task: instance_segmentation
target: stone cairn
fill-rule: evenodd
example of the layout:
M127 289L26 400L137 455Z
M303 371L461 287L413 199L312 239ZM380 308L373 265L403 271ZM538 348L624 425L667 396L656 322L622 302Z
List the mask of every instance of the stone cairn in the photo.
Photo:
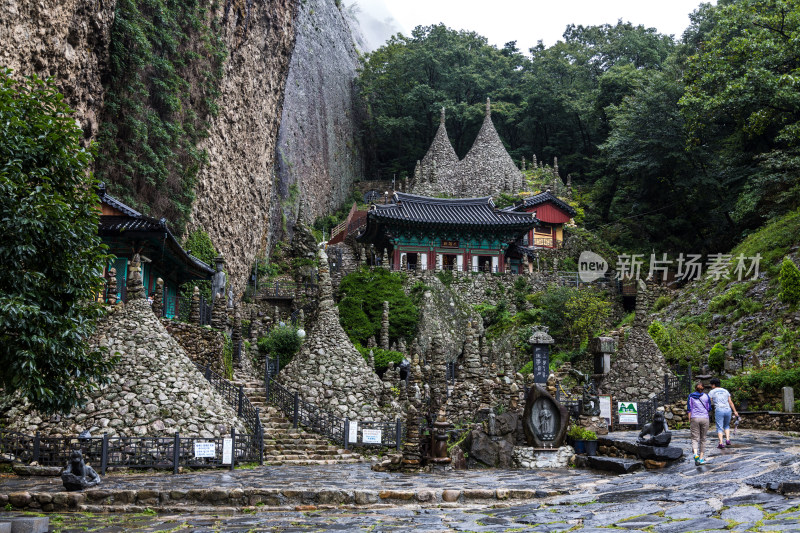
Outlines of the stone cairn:
M158 318L162 317L164 313L164 308L163 295L164 283L162 278L158 278L156 282L156 288L154 293L152 306L154 313Z
M200 294L198 286L194 286L190 307L190 317L189 319L191 323L196 324L200 324Z
M404 470L417 470L421 466L419 414L422 405L421 398L420 384L422 376L418 354L415 352L412 363L411 373L409 381L409 392L408 390L409 403L406 413L406 438L403 448L403 457L402 462Z
M381 343L381 347L385 350L389 350L389 302L384 300L383 305L383 309L381 325L380 339Z
M224 293L213 294L213 302L211 322L212 329L222 330L226 329L227 323L227 311Z
M250 315L250 325L249 338L251 345L255 345L258 339L258 333L260 329L260 323L259 319L258 314L255 308L252 307Z
M127 285L127 298L129 302L133 300L141 299L145 299L145 291L140 272L140 256L137 252L129 263Z
M107 303L113 305L117 304L117 286L116 269L112 267L108 272L108 284Z

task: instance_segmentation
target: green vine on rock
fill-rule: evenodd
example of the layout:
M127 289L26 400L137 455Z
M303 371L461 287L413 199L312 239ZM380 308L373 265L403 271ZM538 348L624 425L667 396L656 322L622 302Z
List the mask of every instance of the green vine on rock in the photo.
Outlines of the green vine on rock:
M216 0L119 0L116 7L110 47L110 77L105 98L105 114L98 139L99 147L97 173L122 200L143 212L168 219L181 234L190 214L197 174L208 155L196 145L209 134L207 118L216 114L224 63L227 53L215 12L217 8Z

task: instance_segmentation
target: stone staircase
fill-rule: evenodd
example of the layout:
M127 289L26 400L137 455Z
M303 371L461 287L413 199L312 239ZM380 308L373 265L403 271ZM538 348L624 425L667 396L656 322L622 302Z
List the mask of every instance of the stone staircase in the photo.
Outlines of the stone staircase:
M306 465L356 463L363 462L363 458L359 455L331 444L326 438L306 431L302 427L295 429L285 415L274 406L266 404L264 383L244 376L234 375L234 383L238 386L242 386L245 395L255 407L260 408L260 416L264 432L264 462L273 465Z

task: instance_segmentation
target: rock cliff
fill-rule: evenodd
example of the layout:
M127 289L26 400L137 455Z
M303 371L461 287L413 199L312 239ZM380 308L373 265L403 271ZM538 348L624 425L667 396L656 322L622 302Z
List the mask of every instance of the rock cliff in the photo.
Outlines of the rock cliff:
M103 104L103 93L102 78L108 66L111 29L114 17L115 0L5 0L0 7L0 67L12 68L17 76L37 75L41 77L53 77L59 90L65 97L67 102L74 110L83 130L86 144L94 138L98 131L98 117Z
M243 292L249 270L258 252L269 239L267 223L273 187L273 165L286 77L295 36L294 19L297 7L295 0L276 0L269 2L249 2L242 9L231 7L224 27L225 39L229 52L218 103L220 112L211 122L208 139L200 146L208 151L208 163L199 172L190 228L202 228L209 234L216 247L226 257L226 268L236 293Z
M284 231L290 231L302 201L302 218L308 222L339 207L349 195L353 181L363 173L363 158L358 133L364 116L354 83L359 62L350 24L333 0L309 0L301 2L295 24L296 41L289 69L277 146L275 170L277 181L273 193L270 235L279 236Z

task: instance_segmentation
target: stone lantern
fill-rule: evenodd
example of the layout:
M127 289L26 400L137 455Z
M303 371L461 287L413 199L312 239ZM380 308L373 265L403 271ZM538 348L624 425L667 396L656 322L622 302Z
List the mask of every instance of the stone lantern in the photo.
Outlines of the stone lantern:
M594 374L609 374L611 367L611 355L616 352L616 340L612 337L595 337L589 341L589 351L594 355Z
M540 325L532 326L532 333L528 341L533 346L532 356L534 383L539 384L545 384L549 375L549 362L550 346L554 343L554 339L548 334L548 327Z

